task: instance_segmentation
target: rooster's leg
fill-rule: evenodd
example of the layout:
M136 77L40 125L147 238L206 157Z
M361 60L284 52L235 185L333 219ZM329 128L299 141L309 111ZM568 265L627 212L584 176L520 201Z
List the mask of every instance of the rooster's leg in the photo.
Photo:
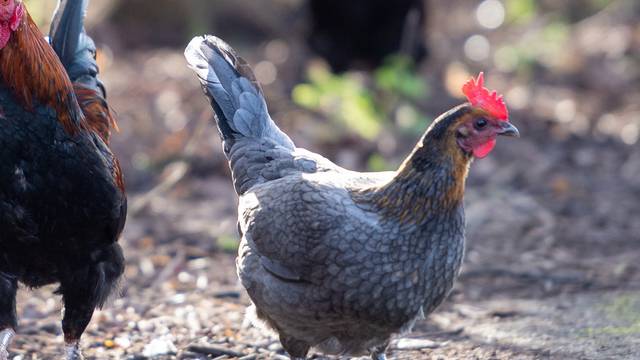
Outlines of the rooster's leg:
M16 303L17 279L0 272L0 360L5 360L9 357L8 349L15 334L14 330L17 326Z
M85 278L66 285L63 281L61 289L64 303L64 314L62 322L62 327L64 335L66 358L68 360L80 360L84 359L80 348L80 338L90 321L97 303L96 298L93 291L91 291L91 286L95 287L95 282Z
M95 252L91 255L99 261L82 268L73 270L61 279L61 291L64 303L64 314L62 325L66 346L67 360L79 360L83 359L79 344L81 336L88 325L96 308L102 306L118 282L118 280L124 271L124 260L120 246L115 244L100 252Z
M69 360L84 360L79 344L79 341L77 341L73 343L66 343L65 348L66 359Z
M95 302L91 301L90 296L84 294L80 295L77 289L73 289L70 294L66 293L63 288L64 308L64 315L62 325L64 335L66 356L67 360L80 360L84 359L80 348L80 338L90 321L95 308Z

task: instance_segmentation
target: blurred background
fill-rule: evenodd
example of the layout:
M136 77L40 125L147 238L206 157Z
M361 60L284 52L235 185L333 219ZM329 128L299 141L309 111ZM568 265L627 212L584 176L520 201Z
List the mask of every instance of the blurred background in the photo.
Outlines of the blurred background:
M192 36L209 33L223 38L252 65L265 91L273 119L299 146L323 154L346 168L374 171L395 169L436 116L463 101L459 88L468 77L484 70L488 87L503 93L513 122L521 131L521 139L502 139L490 157L473 163L466 194L468 247L461 279L446 304L409 336L419 339L413 347L397 343L391 358L519 358L634 358L640 345L640 13L640 2L633 0L486 0L482 1L298 0L91 0L87 29L99 46L98 58L110 103L118 115L120 131L112 140L125 172L130 202L130 215L122 242L129 261L122 296L96 315L84 339L89 358L236 358L251 354L256 358L277 358L282 352L274 338L243 325L243 309L248 301L235 280L234 255L237 245L235 197L210 108L181 53ZM21 333L15 353L22 359L48 358L60 347L59 304L47 288L34 294L21 292ZM26 0L28 9L46 32L55 0Z

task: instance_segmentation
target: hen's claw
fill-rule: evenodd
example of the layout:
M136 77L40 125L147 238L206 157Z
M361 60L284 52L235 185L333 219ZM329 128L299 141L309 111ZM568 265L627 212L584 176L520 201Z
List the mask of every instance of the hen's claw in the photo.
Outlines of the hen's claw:
M80 349L79 342L75 342L70 344L69 343L65 345L66 359L69 360L84 360L84 358Z
M15 331L14 330L9 328L10 329L5 329L0 332L0 360L8 360L9 354L8 350L10 343L11 345L12 340L15 335Z

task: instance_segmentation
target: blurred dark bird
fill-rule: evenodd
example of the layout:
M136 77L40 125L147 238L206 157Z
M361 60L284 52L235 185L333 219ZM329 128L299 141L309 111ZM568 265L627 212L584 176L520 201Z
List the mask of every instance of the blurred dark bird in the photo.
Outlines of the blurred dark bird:
M427 55L425 32L425 13L427 6L426 0L352 0L348 1L338 0L309 0L310 24L308 43L312 50L328 61L334 71L342 72L352 68L372 69L381 65L387 56L399 54L409 57L417 64Z
M123 180L118 162L109 148L110 132L117 125L105 99L105 89L97 78L96 47L84 31L83 22L88 0L68 0L60 2L52 24L49 44L32 20L21 0L5 0L0 3L0 126L0 225L3 233L0 237L0 360L6 360L10 343L17 325L16 296L18 281L32 288L57 283L64 302L64 313L62 324L68 359L82 359L79 341L96 308L101 306L115 287L124 269L123 253L117 241L125 223L126 200Z
M416 320L433 311L449 293L460 267L464 250L464 222L463 199L466 175L472 159L486 157L494 147L497 135L518 136L518 130L508 122L507 110L501 97L483 87L483 75L469 81L462 89L470 101L448 111L435 120L397 172L361 173L341 168L322 156L297 147L271 120L262 92L249 66L223 40L209 36L195 38L186 49L186 58L197 75L212 106L239 197L239 229L242 236L237 263L238 274L254 305L254 315L279 334L284 349L294 358L305 358L310 348L315 347L328 354L351 355L371 354L373 359L382 359L392 335L409 331Z

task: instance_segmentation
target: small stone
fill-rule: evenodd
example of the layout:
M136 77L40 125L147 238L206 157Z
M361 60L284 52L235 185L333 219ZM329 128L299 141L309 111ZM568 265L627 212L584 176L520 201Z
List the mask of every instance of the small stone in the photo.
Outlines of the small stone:
M116 337L114 341L117 346L124 349L129 348L131 345L131 341L129 337L127 336L118 336L120 337Z
M153 340L143 348L143 356L150 357L158 356L163 355L168 355L177 353L177 349L172 340L168 338L158 338Z
M153 332L155 326L151 321L145 320L139 320L137 324L138 329L142 332Z
M430 340L424 339L416 339L404 338L398 340L395 345L394 348L398 350L418 350L428 348L436 348L441 347L439 343Z

